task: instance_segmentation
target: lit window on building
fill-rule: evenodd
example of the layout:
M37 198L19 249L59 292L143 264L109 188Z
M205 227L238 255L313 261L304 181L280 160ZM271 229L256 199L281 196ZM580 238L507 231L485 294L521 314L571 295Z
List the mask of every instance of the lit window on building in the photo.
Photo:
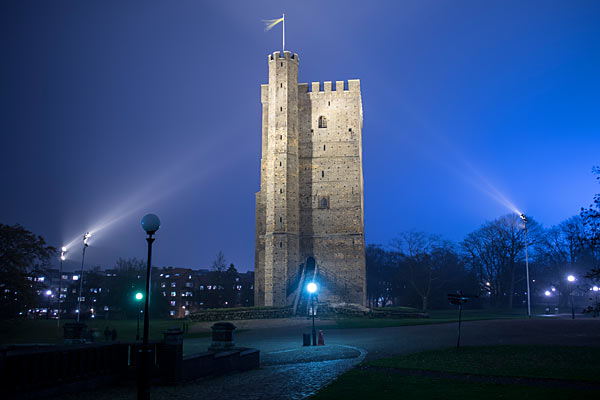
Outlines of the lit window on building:
M172 282L171 285L171 287L174 287L172 288L176 287L176 282Z
M67 275L62 275L61 278L63 280L68 280L69 276Z
M172 310L169 312L170 316L175 316L175 312L176 311Z
M176 306L176 301L172 300L171 302L170 300L170 305L172 306Z
M162 282L161 284L161 288L165 288L166 287L166 283Z
M176 292L174 291L171 292L171 297L176 297Z
M73 281L77 281L79 278L79 276L77 275L73 275L72 279Z

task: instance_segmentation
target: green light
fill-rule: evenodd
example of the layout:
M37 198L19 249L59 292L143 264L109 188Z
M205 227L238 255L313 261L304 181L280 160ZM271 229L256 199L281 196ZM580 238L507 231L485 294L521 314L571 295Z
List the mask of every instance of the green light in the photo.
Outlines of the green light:
M141 300L143 298L143 294L140 292L136 293L135 296L136 300Z

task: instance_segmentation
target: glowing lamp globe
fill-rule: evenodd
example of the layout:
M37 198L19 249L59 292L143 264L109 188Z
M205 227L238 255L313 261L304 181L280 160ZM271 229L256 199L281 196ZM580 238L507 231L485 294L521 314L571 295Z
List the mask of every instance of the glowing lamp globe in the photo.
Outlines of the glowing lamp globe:
M52 294L51 290L47 290L45 294L48 296L50 296Z
M308 292L312 294L316 292L317 290L317 285L313 282L312 282L308 284L307 287Z
M547 290L546 289L545 294L546 296L550 296L551 294L551 292Z
M573 275L569 275L567 279L568 279L569 282L573 282L575 281L575 277Z
M154 214L148 214L143 217L143 218L141 222L142 228L147 232L145 233L152 234L154 233L159 229L160 225L160 221L158 217Z
M599 288L598 286L593 286L592 290L596 292L600 289Z
M135 299L137 300L141 300L143 298L143 294L139 292L137 294L136 292Z

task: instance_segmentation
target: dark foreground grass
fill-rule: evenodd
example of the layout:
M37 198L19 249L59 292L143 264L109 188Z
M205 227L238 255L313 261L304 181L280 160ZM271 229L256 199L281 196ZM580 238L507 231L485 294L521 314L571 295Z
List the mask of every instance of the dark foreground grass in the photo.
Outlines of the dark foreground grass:
M353 370L344 374L336 381L311 398L315 400L347 399L407 400L442 399L446 400L495 399L527 399L536 400L584 398L595 393L590 390L585 390L539 387L514 384L503 385L499 384L476 382L463 382L454 380L412 376L400 376L377 371L363 371Z
M61 329L58 329L56 320L10 320L0 322L0 344L45 343L58 343L62 342L63 336L63 331L62 327L64 323L76 321L61 320ZM137 320L92 320L84 322L88 325L88 329L94 329L100 332L100 340L104 341L104 331L107 326L111 330L114 328L117 332L117 340L135 340ZM176 327L182 327L183 321L163 320L150 320L150 339L155 340L162 339L164 331L169 328ZM210 336L209 332L191 332L183 337L194 338ZM140 321L140 337L143 333L143 321Z
M600 348L593 348L558 346L493 346L489 347L466 347L459 349L448 349L412 354L368 362L346 373L313 397L318 400L347 398L410 399L524 399L542 399L575 398L592 394L592 389L583 387L561 387L560 382L582 381L600 384ZM520 378L551 379L559 382L557 386L551 387L516 380ZM401 369L434 371L428 376L404 375ZM515 378L514 382L502 384L493 381L498 376ZM467 382L459 377L463 374L477 375L481 377ZM435 371L457 374L456 378L435 376Z
M335 325L328 326L324 328L356 329L359 328L380 328L400 326L422 325L457 322L458 318L458 313L456 309L449 309L447 310L434 310L428 311L429 318L399 318L395 319L391 318L361 318L353 317L337 319ZM472 310L462 310L462 321L488 320L497 319L510 319L527 318L525 310L481 309L474 309Z
M509 376L533 378L545 378L600 382L600 348L564 346L548 346L513 345L507 346L463 347L459 349L454 348L411 354L397 357L375 360L369 363L369 366L426 370L493 376Z

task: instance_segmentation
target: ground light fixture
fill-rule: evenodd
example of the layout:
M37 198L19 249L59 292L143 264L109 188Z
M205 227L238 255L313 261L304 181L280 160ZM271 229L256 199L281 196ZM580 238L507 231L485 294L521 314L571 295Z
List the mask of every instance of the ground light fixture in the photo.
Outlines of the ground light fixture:
M525 243L525 253L526 269L527 291L527 314L529 318L531 317L530 286L529 268L528 263L528 249L527 232L528 234L527 225L528 220L526 216L521 212L520 217L524 223Z
M52 295L52 291L51 290L47 290L45 293L45 294L47 297L46 319L48 320L49 319L50 311L50 300Z
M306 288L309 293L311 299L311 303L312 325L312 345L315 346L317 345L316 335L315 320L315 315L314 298L316 293L318 289L317 284L314 282L309 282Z
M569 289L570 297L572 312L572 319L575 319L574 305L573 290L572 284L574 283L576 279L574 275L568 275L567 280L569 283Z
M142 300L144 296L143 297L143 293L139 292L138 291L135 295L135 299L138 305L137 321L136 334L136 341L140 340L139 339L140 317L141 311L141 304L140 300Z
M143 217L141 223L142 227L148 236L146 239L148 246L147 268L146 275L145 297L144 314L144 322L143 339L141 361L139 367L137 400L150 400L148 369L148 356L149 318L150 285L151 273L151 266L152 244L155 240L153 236L160 227L160 219L154 214L148 214Z

